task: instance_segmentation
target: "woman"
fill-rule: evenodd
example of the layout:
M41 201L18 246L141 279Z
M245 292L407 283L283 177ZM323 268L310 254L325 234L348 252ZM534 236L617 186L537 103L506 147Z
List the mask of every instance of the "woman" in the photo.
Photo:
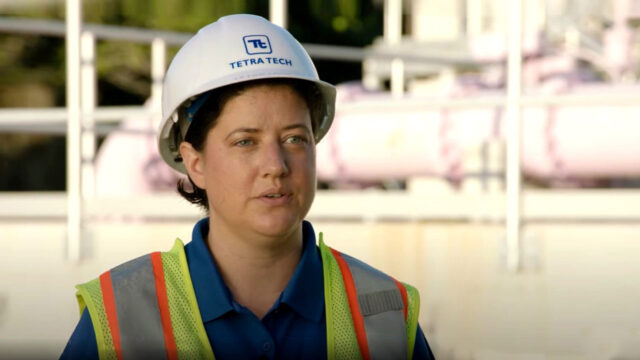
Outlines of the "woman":
M159 149L167 164L188 175L190 186L180 183L179 191L187 200L205 207L209 216L195 225L191 242L184 246L178 239L172 251L147 255L114 268L93 281L77 286L82 317L64 352L62 358L208 358L229 359L273 358L284 359L369 359L434 358L417 323L419 303L417 291L355 259L325 246L321 234L318 247L312 225L304 220L315 196L315 145L326 133L334 116L335 88L320 80L306 51L287 31L257 16L233 14L203 28L179 51L168 70L163 90L163 123L159 137Z

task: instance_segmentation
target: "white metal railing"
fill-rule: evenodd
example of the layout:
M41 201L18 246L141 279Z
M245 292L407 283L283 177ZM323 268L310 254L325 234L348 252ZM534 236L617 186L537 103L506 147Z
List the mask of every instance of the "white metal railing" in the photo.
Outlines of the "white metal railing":
M78 260L83 208L85 203L92 209L91 187L82 185L82 178L91 179L93 175L92 162L95 152L95 136L99 133L106 133L123 118L130 116L142 116L159 121L162 80L166 66L166 50L168 46L179 46L190 38L192 34L82 23L80 0L67 0L67 22L0 17L0 32L67 37L67 95L68 103L66 108L27 109L0 109L0 131L30 131L68 133L68 172L67 215L69 230L68 258ZM506 94L477 99L435 100L425 104L420 100L397 97L388 102L365 102L341 105L340 111L347 113L364 107L381 111L403 111L413 109L487 107L506 106L509 120L507 179L507 193L504 197L504 207L500 207L506 221L509 268L516 270L519 265L519 235L522 210L519 155L520 141L519 131L520 111L523 106L558 104L590 105L606 103L621 105L637 105L640 101L640 95L580 95L538 96L522 95L520 86L521 52L520 38L522 19L522 0L513 0L509 2L510 49L508 63L508 86ZM131 106L97 107L95 103L96 94L95 43L99 40L120 40L151 45L151 100L149 107ZM423 54L412 51L395 52L388 48L361 48L313 44L303 44L313 58L360 62L371 58L391 60L392 88L397 95L404 91L404 66L410 62L424 62L454 65L479 63L469 57L443 54ZM389 45L400 41L402 34L402 0L385 0L384 38ZM286 0L271 0L270 11L275 22L286 25ZM414 200L404 200L409 204Z
M288 13L287 8L287 0L270 0L269 3L269 15L271 22L284 28L287 28L288 19L287 14Z
M521 214L521 168L520 164L521 142L521 98L522 88L521 84L522 54L522 0L510 0L508 4L509 29L508 38L507 85L506 124L507 129L506 184L506 260L507 268L513 271L517 270L520 265L520 246Z
M366 109L372 111L394 113L433 109L438 110L443 109L488 108L505 107L505 95L496 94L492 96L462 99L432 99L426 103L423 99L407 98L391 99L383 102L375 100L361 100L355 103L341 103L339 109L341 114L356 113ZM0 132L30 132L64 134L66 130L67 113L65 107L50 107L48 108L8 108L0 109ZM520 102L522 107L553 105L592 106L600 106L604 104L615 106L637 106L640 102L640 94L632 93L608 94L570 94L548 95L521 95ZM94 108L93 114L94 124L97 134L105 134L111 131L123 118L132 117L142 118L151 116L152 112L149 108L138 106L103 106Z
M359 47L304 43L304 47L313 59L327 59L343 61L360 62L367 58L390 59L400 58L406 62L427 62L437 64L470 65L477 65L479 62L469 56L434 52L426 54L408 49L360 48ZM166 46L182 46L193 34L180 32L166 31L119 26L83 23L81 31L93 34L96 39L120 41L143 44L150 44L157 39L162 40ZM6 33L45 36L64 37L66 33L64 21L0 16L0 33ZM498 63L489 61L480 64Z
M83 170L82 141L83 134L82 129L83 121L82 112L82 92L81 85L86 82L81 79L83 73L81 67L81 44L82 8L80 0L67 0L66 5L66 65L67 74L66 91L67 111L68 115L66 143L67 149L67 175L66 179L67 195L67 257L72 261L78 261L80 257L83 207L82 194L83 185L81 175L88 172ZM85 137L90 135L85 133Z
M400 190L318 190L308 218L313 221L356 221L435 222L439 221L456 222L476 222L505 224L506 193L461 192L418 194ZM640 224L640 192L634 189L568 189L538 190L530 189L523 192L522 211L522 220L527 224L554 222L570 223L579 222L590 224L596 222ZM84 200L84 213L89 220L100 219L171 221L193 221L203 216L201 210L171 192L131 196L96 197ZM23 221L30 223L34 222L67 219L66 192L0 192L0 229L4 222Z

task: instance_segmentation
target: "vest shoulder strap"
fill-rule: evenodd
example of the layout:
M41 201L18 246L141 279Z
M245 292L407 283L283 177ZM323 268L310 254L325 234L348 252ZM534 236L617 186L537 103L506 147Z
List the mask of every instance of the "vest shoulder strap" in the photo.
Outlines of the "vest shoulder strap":
M321 233L319 244L323 265L325 288L325 307L327 327L328 353L330 359L407 359L412 356L417 326L419 299L417 290L400 282L363 262L325 246Z
M213 354L201 318L190 277L182 243L178 238L171 251L162 253L156 252L135 259L118 266L102 274L99 278L79 286L77 295L81 310L86 306L89 310L96 335L100 359L110 359L165 358L170 359L185 358L214 359Z
M415 345L415 341L417 333L419 312L420 306L420 299L418 290L414 287L406 283L402 283L407 293L407 313L406 322L408 346L408 354L410 359L412 357Z

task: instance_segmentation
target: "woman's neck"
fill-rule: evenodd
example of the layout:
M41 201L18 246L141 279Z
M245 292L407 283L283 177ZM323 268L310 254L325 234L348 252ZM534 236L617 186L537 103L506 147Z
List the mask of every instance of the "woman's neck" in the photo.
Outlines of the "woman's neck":
M270 239L254 237L249 239L216 227L215 224L211 223L208 238L208 245L224 281L236 301L249 309L260 319L266 314L288 283L299 262L302 252L302 229L301 225L289 235L278 239Z

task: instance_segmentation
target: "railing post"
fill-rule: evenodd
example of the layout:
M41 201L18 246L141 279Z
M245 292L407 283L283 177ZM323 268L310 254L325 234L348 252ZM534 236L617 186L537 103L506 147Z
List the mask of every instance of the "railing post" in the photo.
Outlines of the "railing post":
M287 11L287 0L269 0L269 17L271 22L284 28L287 28L288 24Z
M390 83L391 93L394 98L399 98L403 96L404 92L405 72L404 61L399 58L394 58L391 62L391 76Z
M67 122L67 223L67 258L75 262L80 259L80 243L82 223L81 162L80 152L81 138L81 121L82 117L81 109L80 74L80 36L82 17L81 0L66 0L66 66L67 74L66 97L68 117Z
M402 0L385 0L384 5L384 32L383 37L386 44L390 45L397 44L401 41L402 33ZM405 70L404 61L400 58L395 58L391 61L390 82L391 92L394 97L400 97L404 94Z
M153 123L154 129L158 129L161 121L162 105L162 92L163 80L166 69L166 41L160 38L157 38L152 41L151 48L151 78L152 82L151 87L151 97L153 117Z
M94 113L96 105L97 87L97 79L95 61L95 37L93 33L84 30L81 36L81 44L80 48L81 58L81 103L82 113L81 144L81 182L82 194L84 198L90 198L94 196L95 192L95 166L96 144L95 124Z
M402 0L384 0L383 38L386 43L396 43L400 42L402 35Z
M508 44L509 48L507 66L507 137L506 198L506 261L507 269L511 271L519 271L521 258L521 247L520 243L521 231L521 170L520 166L521 142L521 131L520 127L521 117L521 79L522 57L522 0L509 0L508 5L508 17L509 21Z

